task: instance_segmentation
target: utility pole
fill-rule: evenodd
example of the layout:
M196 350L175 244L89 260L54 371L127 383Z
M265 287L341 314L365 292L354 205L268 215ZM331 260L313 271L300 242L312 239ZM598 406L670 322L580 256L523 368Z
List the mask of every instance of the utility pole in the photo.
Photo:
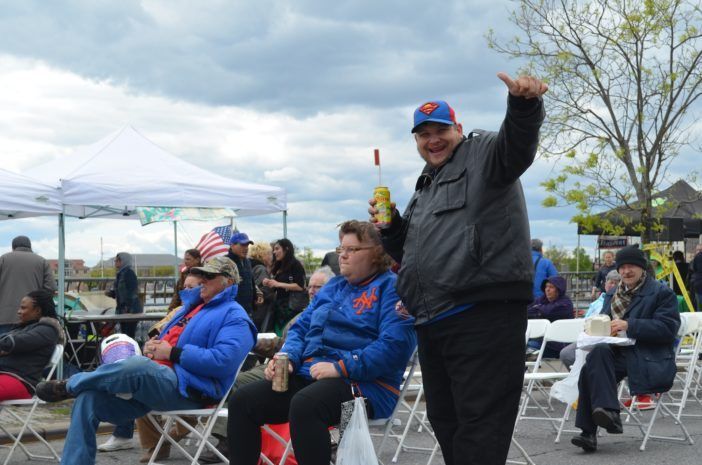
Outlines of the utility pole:
M103 238L101 235L100 240L100 254L101 274L101 278L104 278L104 259L103 242Z

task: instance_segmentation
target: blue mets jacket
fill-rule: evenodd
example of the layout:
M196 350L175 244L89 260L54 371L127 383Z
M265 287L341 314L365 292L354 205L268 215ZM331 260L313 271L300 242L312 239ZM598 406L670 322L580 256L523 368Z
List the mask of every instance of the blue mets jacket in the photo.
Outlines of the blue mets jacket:
M400 386L406 365L416 346L416 336L413 328L414 320L410 315L398 313L395 308L399 298L395 292L396 275L391 272L385 272L357 285L351 284L343 277L335 277L326 284L288 332L287 338L282 350L288 353L296 374L310 379L309 368L317 362L332 362L343 379L357 387L361 394L369 400L375 418L384 418L390 415L397 401Z

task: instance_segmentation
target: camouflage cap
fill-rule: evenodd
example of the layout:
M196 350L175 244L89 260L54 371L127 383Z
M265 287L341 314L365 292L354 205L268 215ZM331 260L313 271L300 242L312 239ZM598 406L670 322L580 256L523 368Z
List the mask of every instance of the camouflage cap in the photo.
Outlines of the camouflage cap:
M209 259L204 266L191 268L190 271L193 274L218 274L233 279L237 284L240 280L238 270L236 265L230 258L223 256L219 256Z

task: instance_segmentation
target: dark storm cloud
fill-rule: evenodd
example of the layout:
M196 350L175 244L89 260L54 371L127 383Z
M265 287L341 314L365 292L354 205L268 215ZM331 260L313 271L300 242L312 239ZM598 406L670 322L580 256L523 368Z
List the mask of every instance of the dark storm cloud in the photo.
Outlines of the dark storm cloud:
M436 4L414 1L365 2L283 1L233 2L140 2L131 0L116 2L73 1L49 2L37 1L3 1L0 11L1 52L35 58L93 79L124 85L134 92L156 94L213 105L236 105L303 115L351 105L384 107L415 104L421 98L472 96L471 104L485 104L484 87L494 85L494 73L505 66L503 59L487 49L483 35L488 27L506 26L506 7L486 7L478 2L443 2Z

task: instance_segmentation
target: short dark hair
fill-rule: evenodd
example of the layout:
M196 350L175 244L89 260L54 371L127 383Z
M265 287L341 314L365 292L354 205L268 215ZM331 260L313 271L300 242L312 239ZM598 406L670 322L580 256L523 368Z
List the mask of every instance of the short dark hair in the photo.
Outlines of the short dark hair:
M26 295L34 302L34 304L40 308L42 316L45 317L57 318L56 310L56 306L53 297L53 292L45 289L39 289L30 292Z
M187 249L185 252L185 254L189 255L194 258L198 260L201 264L202 263L201 256L201 254L199 250L195 248L191 248L193 249Z
M31 242L30 240L27 236L21 235L16 237L12 240L12 250L14 250L20 247L24 247L30 249L31 251Z
M360 242L369 241L376 245L376 253L373 258L373 263L378 266L378 271L383 272L388 270L391 264L390 257L385 253L380 236L375 226L371 223L366 221L348 220L339 225L339 238L342 239L344 235L350 234L354 234Z

